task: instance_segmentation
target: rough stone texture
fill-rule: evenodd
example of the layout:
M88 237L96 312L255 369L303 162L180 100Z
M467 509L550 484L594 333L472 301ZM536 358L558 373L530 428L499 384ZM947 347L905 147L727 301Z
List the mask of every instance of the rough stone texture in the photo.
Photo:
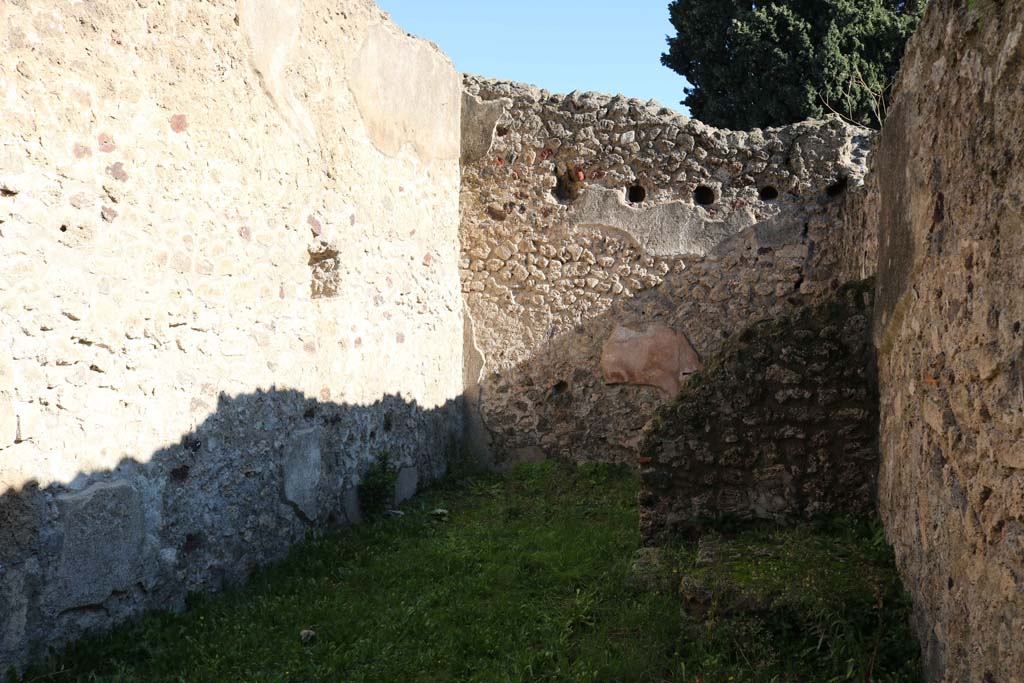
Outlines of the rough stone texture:
M0 348L0 444L13 444L18 438L18 420L13 407L14 394L13 371L10 361L4 357L6 355L4 350Z
M972 11L954 0L933 0L908 50L873 165L881 200L878 296L875 331L879 354L882 463L879 484L880 508L903 575L912 594L928 681L1009 682L1024 677L1024 320L1021 286L1024 256L1024 2L978 1Z
M319 428L314 427L298 431L292 434L283 465L284 498L295 506L300 515L309 520L316 520L319 512L317 508L318 498L317 489L322 479L322 458L320 450L320 443L322 436Z
M831 300L779 319L757 323L727 342L706 368L690 377L676 400L659 408L644 433L638 457L641 468L640 514L642 535L652 542L667 533L698 533L705 523L723 518L789 520L810 518L817 515L874 512L878 457L877 442L878 408L875 368L870 332L872 294L870 282L843 286Z
M244 579L252 567L280 558L315 525L359 519L355 488L364 469L384 450L403 471L401 497L440 475L460 424L462 318L457 245L461 84L449 61L433 47L396 29L370 0L217 0L203 3L102 0L81 3L0 2L0 86L4 135L0 136L0 670L150 607L180 606L186 594Z
M859 188L871 134L833 119L747 133L716 130L651 103L590 93L555 95L527 86L466 76L463 118L465 160L461 198L462 284L475 335L467 344L480 353L478 419L491 455L497 463L540 453L575 460L633 461L641 428L664 398L658 388L604 385L601 368L602 345L618 326L637 330L658 322L688 337L700 358L713 354L727 337L757 320L775 317L821 299L841 283L838 274L862 260L863 241L845 233L863 226L840 219L848 188ZM711 193L712 205L698 205L695 195L701 187Z
M877 174L869 173L864 179L864 183L845 194L839 212L842 227L831 247L836 257L834 268L835 278L841 282L851 282L873 277L877 271L879 224L881 220L880 191ZM868 156L869 169L874 161L874 152Z
M49 579L49 597L59 604L69 602L81 609L88 609L101 604L116 591L127 591L145 575L143 563L146 542L142 503L138 491L125 481L109 483L98 482L81 491L57 496L56 501L62 523L61 551L53 567L54 574Z
M286 80L285 71L291 64L292 54L299 41L302 18L302 0L238 0L237 9L238 25L247 42L252 66L259 75L261 83L290 129L301 141L310 146L316 145L317 132L307 110L296 96L291 86ZM178 119L175 132L184 132L184 120Z

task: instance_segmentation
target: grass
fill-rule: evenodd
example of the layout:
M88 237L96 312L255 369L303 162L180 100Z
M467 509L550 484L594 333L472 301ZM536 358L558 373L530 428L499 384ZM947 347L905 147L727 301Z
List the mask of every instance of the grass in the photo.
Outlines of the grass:
M901 587L892 562L891 552L878 526L862 520L833 519L791 528L749 526L728 535L705 534L698 546L669 549L670 565L681 574L680 597L688 612L701 620L700 632L681 653L684 659L695 662L699 671L717 671L709 680L764 681L920 681L918 649L908 627L910 604Z
M651 565L647 582L639 582L631 567L638 545L635 474L607 467L524 466L506 477L487 476L446 483L408 502L399 518L386 517L306 543L281 565L259 572L248 585L217 596L196 598L185 615L152 614L99 638L83 642L24 676L24 681L153 682L249 682L566 681L819 682L839 680L917 681L916 649L906 628L907 610L896 586L889 552L872 527L848 522L790 530L756 529L708 536L700 545L665 548ZM306 629L317 632L313 643L302 644L299 633Z

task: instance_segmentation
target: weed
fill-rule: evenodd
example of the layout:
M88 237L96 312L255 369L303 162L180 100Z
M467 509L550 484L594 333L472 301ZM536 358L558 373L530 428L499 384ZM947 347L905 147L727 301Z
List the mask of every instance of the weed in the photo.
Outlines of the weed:
M395 487L397 479L397 471L391 460L390 454L386 451L382 451L365 471L358 485L358 493L360 505L364 515L369 516L379 515L393 505Z

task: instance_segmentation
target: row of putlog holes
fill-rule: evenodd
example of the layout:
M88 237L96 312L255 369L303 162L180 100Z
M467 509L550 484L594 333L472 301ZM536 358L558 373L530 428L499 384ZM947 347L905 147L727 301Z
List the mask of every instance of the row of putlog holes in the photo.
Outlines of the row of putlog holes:
M714 189L706 185L699 185L694 189L693 199L696 204L702 206L711 206L716 202L717 196ZM633 204L641 204L647 199L647 190L643 185L635 184L627 188L627 200ZM831 198L839 196L847 189L848 179L841 176L837 181L826 188L826 195ZM759 197L761 201L770 202L779 198L779 190L773 186L769 185L762 187L759 191Z

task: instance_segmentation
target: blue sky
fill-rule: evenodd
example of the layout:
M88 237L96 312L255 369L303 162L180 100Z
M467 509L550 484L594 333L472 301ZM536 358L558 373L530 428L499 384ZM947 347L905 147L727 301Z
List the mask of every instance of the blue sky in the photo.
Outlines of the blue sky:
M668 17L668 0L635 0L615 3L602 0L523 0L378 0L379 5L405 30L437 43L449 56L460 71L535 84L551 91L565 93L578 89L623 94L645 100L655 99L665 106L682 111L684 79L660 64L660 55L666 49L665 39L673 30Z

